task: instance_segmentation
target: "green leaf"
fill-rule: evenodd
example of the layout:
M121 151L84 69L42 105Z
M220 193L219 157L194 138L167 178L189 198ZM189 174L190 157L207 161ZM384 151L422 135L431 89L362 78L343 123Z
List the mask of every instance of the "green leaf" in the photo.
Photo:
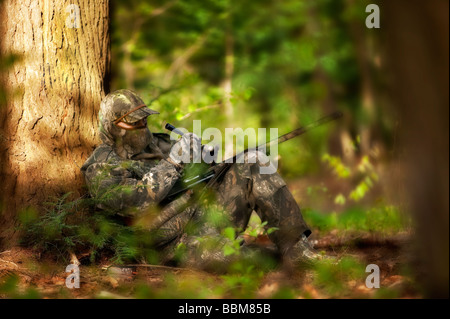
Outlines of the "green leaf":
M227 256L231 255L235 253L236 253L236 252L235 248L231 247L233 246L225 245L223 251L224 249L224 255Z
M229 238L227 239L234 240L235 238L235 229L232 227L228 227L224 229L223 232L224 237Z
M344 205L346 203L346 199L344 195L341 193L337 195L334 200L334 203L338 205Z

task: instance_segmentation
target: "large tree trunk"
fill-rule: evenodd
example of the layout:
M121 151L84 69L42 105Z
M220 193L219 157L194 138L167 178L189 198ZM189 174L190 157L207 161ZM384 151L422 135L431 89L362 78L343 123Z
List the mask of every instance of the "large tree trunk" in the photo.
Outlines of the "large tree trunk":
M419 278L429 297L449 297L449 120L449 2L444 0L415 1L407 0L386 0L381 7L382 23L390 65L395 81L393 87L398 109L401 115L402 127L402 142L405 147L404 152L408 170L408 178L406 185L411 203L410 209L414 214L417 227L417 256L423 268L423 275Z
M105 93L109 68L109 0L27 0L23 1L7 0L0 5L1 56L13 53L22 56L21 62L17 63L0 78L4 87L11 93L5 106L0 109L0 154L1 158L0 179L0 200L2 211L0 222L0 246L10 245L5 239L12 235L17 215L22 209L30 206L39 208L52 195L57 196L68 192L81 193L83 181L79 168L92 150L93 146L98 142L97 125L97 114L100 102ZM75 21L76 9L71 13L68 6L74 4L79 7L79 21Z

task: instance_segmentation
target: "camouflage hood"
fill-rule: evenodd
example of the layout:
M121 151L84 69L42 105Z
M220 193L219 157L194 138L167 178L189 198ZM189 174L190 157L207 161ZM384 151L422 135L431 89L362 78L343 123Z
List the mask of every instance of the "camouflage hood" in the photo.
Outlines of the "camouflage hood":
M129 90L118 90L109 94L102 100L99 113L100 131L100 137L103 143L112 147L121 158L130 159L134 156L143 152L147 145L151 144L153 137L148 128L131 131L125 130L118 127L113 122L123 116L137 107L145 104L141 98L135 93ZM143 119L152 114L159 114L159 113L144 106L126 116L123 120L129 123L135 122Z

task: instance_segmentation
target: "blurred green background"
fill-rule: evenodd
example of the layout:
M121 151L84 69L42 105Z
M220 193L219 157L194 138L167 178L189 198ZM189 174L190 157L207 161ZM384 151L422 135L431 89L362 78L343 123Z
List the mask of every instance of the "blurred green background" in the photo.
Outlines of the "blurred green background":
M420 2L416 1L409 12L405 1L382 10L382 18L388 16L386 26L382 23L382 29L368 29L365 24L367 5L376 1L356 0L270 0L248 1L214 0L117 0L111 1L112 49L110 91L125 88L134 90L161 115L149 118L150 130L162 133L165 122L192 130L194 120L202 120L202 128L217 127L224 133L226 128L277 128L280 135L302 126L334 111L343 111L343 118L281 145L278 150L279 172L286 180L306 219L314 231L312 238L318 241L320 249L345 258L338 267L324 263L314 268L313 284L327 292L323 296L347 296L341 291L352 290L351 296L360 296L359 284L364 278L363 266L374 261L389 271L383 277L385 290L379 290L375 297L419 297L425 295L416 280L428 285L429 296L448 296L448 270L448 202L448 191L444 197L437 190L444 189L434 170L440 170L437 151L442 151L442 126L448 130L448 121L441 126L440 104L425 103L432 95L448 109L448 91L437 94L427 86L443 82L432 67L442 62L431 58L435 52L431 49L407 51L412 42L422 49L426 43L442 44L448 55L448 37L443 41L438 33L428 37L428 29L442 31L441 25L428 23L440 13L428 4L429 16L423 15ZM32 242L44 251L50 250L48 243L63 251L76 246L80 230L66 221L78 207L62 198L51 203L48 213L37 223L34 211L26 211L21 216L23 222L31 221ZM166 290L150 289L145 285L136 290L136 296L147 298L161 297L212 296L253 297L263 275L249 267L224 276L218 292L202 290L189 281L186 292L170 278L166 282ZM138 255L142 238L127 233L127 229L111 228L99 215L87 223L95 228L96 234L90 234L88 227L82 228L80 240L91 249L91 260L96 261L96 252L110 245L116 252L116 261L123 262ZM299 295L298 291L281 288L265 296L288 298ZM257 237L263 233L259 220L252 217L247 235ZM314 290L302 285L300 296L307 298L318 298ZM12 56L0 63L0 72L15 60ZM425 112L437 116L429 122L422 123ZM402 64L406 55L413 56L400 68L391 68ZM411 155L420 155L434 160L422 161ZM448 84L448 63L437 68L446 70ZM413 250L413 241L425 244L419 246ZM408 28L416 24L417 35ZM345 290L340 282L351 282ZM447 149L440 153L448 157L448 132ZM411 176L416 179L421 183L410 183ZM0 88L0 104L5 99ZM426 270L418 266L419 257ZM445 271L436 272L436 265Z
M193 120L202 120L202 128L217 127L223 132L225 127L266 128L277 127L280 135L310 122L337 109L346 115L338 124L331 124L280 146L280 170L286 178L307 174L316 174L322 166L321 159L324 154L336 155L353 161L371 153L389 155L395 130L395 119L389 111L384 86L382 45L378 41L376 29L365 28L367 1L341 1L331 0L309 1L288 0L236 1L222 0L194 1L113 1L112 20L112 89L128 88L137 91L148 103L158 96L151 106L162 114L149 120L153 131L163 131L161 123L165 121L192 130Z

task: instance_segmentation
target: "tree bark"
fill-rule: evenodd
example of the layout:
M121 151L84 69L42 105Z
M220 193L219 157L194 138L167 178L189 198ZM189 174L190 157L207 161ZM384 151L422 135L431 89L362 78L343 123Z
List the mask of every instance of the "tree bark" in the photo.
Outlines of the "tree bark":
M21 56L21 61L6 71L0 79L3 85L10 93L6 105L0 109L0 152L1 160L0 177L2 181L0 187L2 216L0 220L0 247L11 245L5 239L11 236L17 223L17 214L24 208L35 207L39 210L50 196L57 196L69 192L79 195L83 192L83 180L79 168L99 141L97 130L97 114L101 100L107 90L110 58L109 17L109 0L6 0L0 6L1 56L13 53ZM79 21L74 20L75 11L68 11L68 5L76 5L79 9Z
M423 273L418 277L429 298L448 298L449 294L449 124L449 2L444 0L421 1L417 0L398 0L396 1L384 1L381 7L382 29L393 76L393 84L394 100L401 117L401 138L408 177L405 183L408 193L412 212L416 221L417 257L423 269Z

